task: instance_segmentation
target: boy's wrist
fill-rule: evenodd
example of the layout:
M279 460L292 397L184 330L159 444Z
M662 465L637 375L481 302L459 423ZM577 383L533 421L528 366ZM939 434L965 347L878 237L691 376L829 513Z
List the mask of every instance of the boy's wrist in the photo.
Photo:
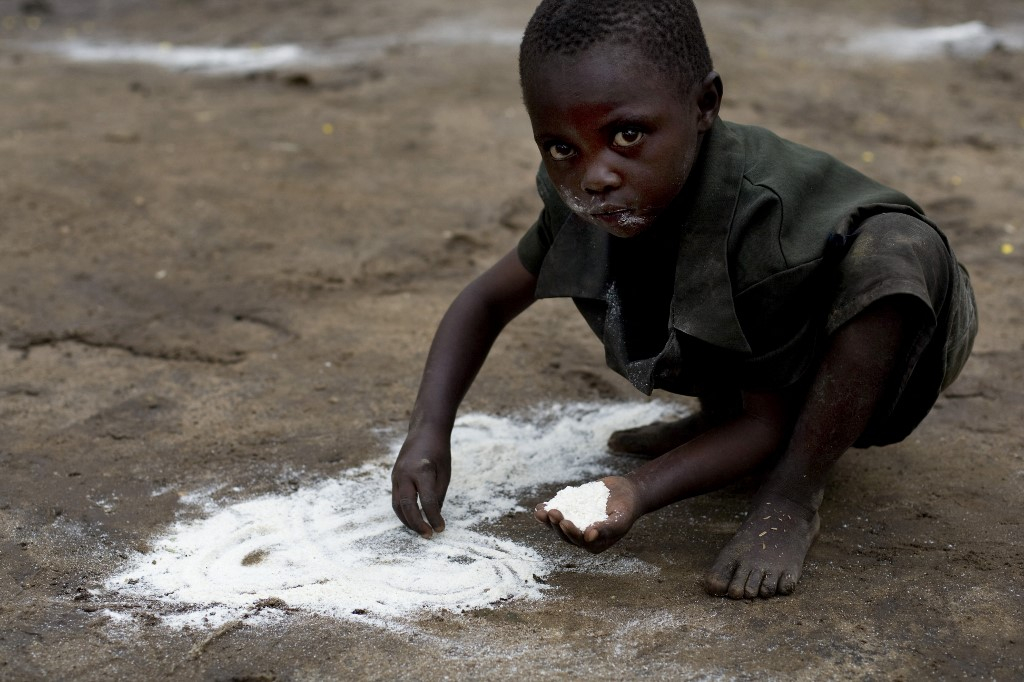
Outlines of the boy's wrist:
M450 438L454 423L454 418L450 417L445 417L429 416L415 413L410 420L408 431L408 437L434 437L441 438L446 440Z
M648 506L648 501L647 487L645 484L644 477L640 470L635 470L622 476L632 487L635 503L637 518L645 515L651 511Z

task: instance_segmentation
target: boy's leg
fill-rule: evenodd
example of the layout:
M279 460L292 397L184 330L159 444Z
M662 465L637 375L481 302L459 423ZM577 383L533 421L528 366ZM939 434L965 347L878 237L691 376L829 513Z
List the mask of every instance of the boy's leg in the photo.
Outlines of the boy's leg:
M894 376L898 381L904 374L909 343L917 327L920 303L908 296L892 296L872 304L831 336L827 350L812 380L788 446L753 500L752 510L732 540L724 548L704 581L709 593L740 599L791 593L799 580L805 556L817 535L820 523L818 511L828 474L836 461L865 432L877 407L892 389Z
M666 422L659 422L629 429L614 432L609 439L608 446L613 453L626 454L649 459L657 457L690 440L710 429L738 415L742 410L742 397L739 389L706 394L699 397L700 411L677 420Z

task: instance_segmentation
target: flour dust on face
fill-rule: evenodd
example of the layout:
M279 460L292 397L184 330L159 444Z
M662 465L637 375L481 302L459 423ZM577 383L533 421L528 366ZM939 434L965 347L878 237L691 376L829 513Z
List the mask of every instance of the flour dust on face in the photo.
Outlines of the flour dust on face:
M556 542L535 548L498 536L487 528L507 513L523 512L526 524L540 487L595 478L608 472L615 460L606 454L605 443L612 430L665 418L680 411L676 406L653 402L621 405L578 404L552 405L515 418L470 413L458 419L452 436L453 476L445 506L446 530L427 541L403 528L390 507L390 468L401 442L395 441L387 458L345 471L336 478L284 495L268 495L220 507L205 499L203 518L179 522L151 542L152 551L135 555L122 570L105 581L107 612L113 623L132 623L134 614L159 612L164 625L214 628L240 618L251 624L279 622L297 611L399 629L407 628L426 612L459 612L505 602L542 599L550 588L542 581L572 550ZM600 561L572 554L578 571L627 572L652 569L637 561L604 557Z
M716 119L721 96L719 76L712 71L701 83L684 88L677 78L665 74L636 47L601 42L575 55L547 55L523 74L524 101L544 167L566 206L583 221L620 238L634 237L652 226L676 202L695 164L703 138Z

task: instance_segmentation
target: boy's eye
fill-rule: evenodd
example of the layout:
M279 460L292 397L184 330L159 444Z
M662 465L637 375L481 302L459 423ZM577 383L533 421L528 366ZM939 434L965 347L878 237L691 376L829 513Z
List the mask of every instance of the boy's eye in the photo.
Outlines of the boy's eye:
M549 146L548 151L549 155L555 160L563 160L573 155L573 151L569 145L562 143L557 143Z
M613 140L614 145L620 147L630 147L640 142L645 137L644 133L638 130L630 128L617 132L614 137Z

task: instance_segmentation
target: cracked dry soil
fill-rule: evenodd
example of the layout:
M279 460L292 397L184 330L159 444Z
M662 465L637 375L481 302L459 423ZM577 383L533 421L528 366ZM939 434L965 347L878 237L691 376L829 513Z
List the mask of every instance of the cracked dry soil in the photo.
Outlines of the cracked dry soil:
M658 567L656 576L593 576L569 571L552 575L553 596L544 602L429 617L402 634L291 612L281 627L174 632L140 603L133 628L114 628L92 597L95 586L177 517L180 494L218 485L225 501L287 490L382 454L381 429L401 429L413 398L431 331L459 287L513 245L533 219L536 154L519 97L513 47L487 44L405 46L349 66L207 76L131 64L77 65L29 49L34 44L82 34L113 40L233 45L296 42L323 46L348 37L411 31L433 21L472 18L510 30L523 26L534 3L455 0L344 2L61 0L29 3L1 0L0 69L0 543L0 679L526 679L881 678L1024 678L1024 397L1022 393L1024 257L1024 54L1000 49L980 59L901 63L840 57L826 49L854 26L1024 23L1016 0L773 3L770 11L736 2L699 3L726 94L724 117L767 126L792 139L824 149L915 197L943 227L974 280L981 313L981 335L965 372L913 437L892 447L850 453L839 466L823 509L823 529L796 595L767 602L732 602L704 596L698 579L737 525L746 491L736 488L686 502L646 518L617 549ZM629 387L603 367L601 349L565 301L546 301L510 327L466 401L470 408L507 413L549 400L635 399ZM526 513L502 522L500 531L522 543L551 542Z

